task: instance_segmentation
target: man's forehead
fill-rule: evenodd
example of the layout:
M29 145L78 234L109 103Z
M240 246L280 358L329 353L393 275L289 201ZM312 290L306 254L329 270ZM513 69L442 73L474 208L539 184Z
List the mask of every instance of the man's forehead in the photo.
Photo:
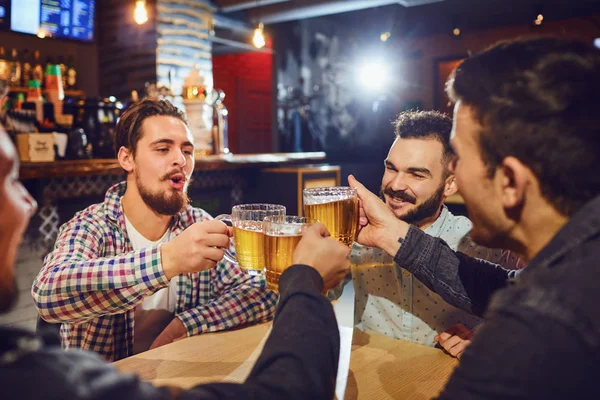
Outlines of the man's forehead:
M158 137L175 141L188 142L194 143L194 139L189 129L185 123L179 119L171 116L152 116L143 121L140 140L144 140L150 142L154 142Z
M429 137L427 138L396 138L390 149L388 157L396 153L407 153L407 155L412 155L417 156L420 158L426 157L430 154L439 152L441 154L443 151L443 145L436 137Z
M451 135L451 142L454 147L457 143L464 144L474 139L473 135L478 129L480 127L478 122L475 117L474 110L469 106L458 101L455 105L453 123L453 127Z

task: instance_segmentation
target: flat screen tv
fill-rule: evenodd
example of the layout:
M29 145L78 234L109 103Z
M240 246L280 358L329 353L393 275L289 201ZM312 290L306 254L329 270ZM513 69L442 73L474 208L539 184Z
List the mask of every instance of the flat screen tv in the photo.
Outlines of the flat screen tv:
M65 38L83 41L92 41L94 37L95 0L10 0L10 5L6 11L6 20L10 19L10 30L17 32L47 37ZM0 1L0 3L8 3L8 0Z

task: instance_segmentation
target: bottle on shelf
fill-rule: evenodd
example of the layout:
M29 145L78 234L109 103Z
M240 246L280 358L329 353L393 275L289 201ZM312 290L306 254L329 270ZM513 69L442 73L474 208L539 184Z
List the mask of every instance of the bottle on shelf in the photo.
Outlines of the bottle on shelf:
M62 84L60 69L59 65L52 64L50 59L46 67L46 93L48 102L53 104L54 108L54 114L55 118L62 115L64 95L64 90Z
M67 78L66 80L67 84L66 88L70 90L76 90L77 88L77 72L76 68L74 64L74 61L72 56L68 56L67 73Z
M8 81L10 85L14 87L18 87L21 83L21 71L22 73L21 63L18 58L18 54L17 50L13 48L11 54L11 58L8 64L9 66L9 77Z
M35 50L34 55L34 63L32 71L32 79L39 81L41 85L44 81L44 68L42 65L40 58L40 54L39 50Z
M62 84L64 89L68 88L67 81L67 71L68 69L66 64L65 63L64 56L59 56L58 59L58 63L60 70L61 74Z
M9 72L10 74L8 62L6 58L6 54L4 46L0 46L0 79L7 81L9 80Z
M29 80L28 86L27 97L27 101L35 104L36 115L36 119L41 123L44 119L43 104L43 100L40 82L36 79Z
M32 70L33 68L31 63L29 50L25 49L23 53L23 60L21 74L21 86L27 88L30 80L33 79L32 76Z
M22 109L22 106L25 101L25 94L23 93L16 93L16 95L14 103L13 108L18 110Z

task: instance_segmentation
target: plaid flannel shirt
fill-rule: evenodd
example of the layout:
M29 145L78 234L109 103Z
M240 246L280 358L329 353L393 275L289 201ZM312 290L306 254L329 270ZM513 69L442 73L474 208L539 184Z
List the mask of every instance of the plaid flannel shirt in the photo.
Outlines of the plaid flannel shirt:
M102 203L93 205L78 213L61 228L53 251L45 257L42 269L33 283L32 292L36 306L41 317L48 322L61 323L61 340L64 348L80 348L95 351L111 362L131 355L133 350L134 318L135 308L143 299L169 284L162 270L160 244L134 252L127 233L120 200L127 187L124 182L109 188ZM228 329L266 320L273 316L278 296L266 288L264 278L254 278L245 274L236 266L222 260L214 269L182 275L176 290L177 295L176 316L183 322L189 336ZM189 206L173 218L172 226L174 237L195 222L213 218L203 210Z

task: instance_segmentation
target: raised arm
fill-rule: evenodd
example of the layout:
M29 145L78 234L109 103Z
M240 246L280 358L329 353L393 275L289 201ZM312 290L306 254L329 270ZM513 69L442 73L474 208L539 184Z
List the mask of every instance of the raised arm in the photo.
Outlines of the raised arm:
M78 323L102 315L121 313L132 308L146 296L167 285L169 281L162 271L160 247L154 246L143 250L111 257L103 257L109 236L104 231L105 222L97 220L88 213L79 213L70 221L61 227L54 249L45 259L41 270L33 282L32 293L35 304L41 317L46 321Z

